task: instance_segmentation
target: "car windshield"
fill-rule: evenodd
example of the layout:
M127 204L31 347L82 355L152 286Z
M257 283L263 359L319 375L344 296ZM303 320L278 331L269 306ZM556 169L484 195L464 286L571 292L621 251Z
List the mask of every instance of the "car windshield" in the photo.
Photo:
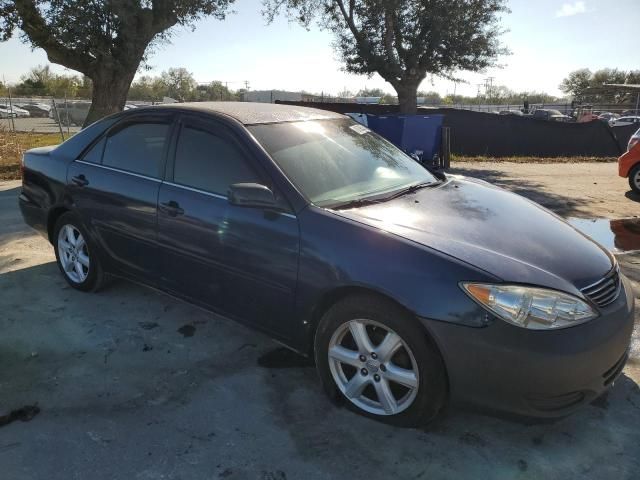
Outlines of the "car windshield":
M292 122L249 126L250 131L299 190L314 204L323 207L333 207L351 202L385 198L415 185L430 184L439 182L428 170L389 142L367 128L348 119Z

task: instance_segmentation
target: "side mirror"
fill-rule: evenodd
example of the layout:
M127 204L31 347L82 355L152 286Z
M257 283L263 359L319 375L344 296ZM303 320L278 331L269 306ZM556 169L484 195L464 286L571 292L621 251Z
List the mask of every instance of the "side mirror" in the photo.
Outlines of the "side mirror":
M245 207L261 208L268 209L279 209L278 203L273 192L267 186L255 183L238 183L230 186L228 194L228 201L233 205Z

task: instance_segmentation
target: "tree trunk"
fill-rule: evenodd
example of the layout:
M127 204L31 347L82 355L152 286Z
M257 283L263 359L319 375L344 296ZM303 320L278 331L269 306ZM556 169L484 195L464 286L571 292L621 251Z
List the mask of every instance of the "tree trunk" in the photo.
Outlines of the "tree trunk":
M136 73L136 68L131 72L125 72L121 70L105 70L96 72L92 77L93 84L92 97L92 103L87 117L84 123L83 128L108 115L122 111L126 102L127 97L131 83Z
M413 115L417 113L417 94L418 84L412 83L408 83L404 84L401 84L396 87L396 91L398 95L399 109L400 113Z

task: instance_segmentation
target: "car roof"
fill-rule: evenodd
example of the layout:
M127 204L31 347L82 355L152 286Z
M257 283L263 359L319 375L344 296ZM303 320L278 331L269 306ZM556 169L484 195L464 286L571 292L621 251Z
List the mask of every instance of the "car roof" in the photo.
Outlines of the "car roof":
M206 113L222 114L233 118L245 125L288 122L310 120L320 120L345 118L340 114L324 110L306 107L266 103L242 102L191 102L188 103L164 104L149 108L163 108ZM143 109L138 108L131 111L138 112Z

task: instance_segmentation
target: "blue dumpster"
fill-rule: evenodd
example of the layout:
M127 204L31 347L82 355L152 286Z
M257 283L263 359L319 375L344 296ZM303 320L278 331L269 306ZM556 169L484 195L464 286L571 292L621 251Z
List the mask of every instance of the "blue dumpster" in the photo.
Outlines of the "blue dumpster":
M381 116L367 115L367 124L369 128L384 137L407 153L422 152L422 160L429 163L439 154L441 143L441 132L444 115L435 114L433 115L385 115Z

